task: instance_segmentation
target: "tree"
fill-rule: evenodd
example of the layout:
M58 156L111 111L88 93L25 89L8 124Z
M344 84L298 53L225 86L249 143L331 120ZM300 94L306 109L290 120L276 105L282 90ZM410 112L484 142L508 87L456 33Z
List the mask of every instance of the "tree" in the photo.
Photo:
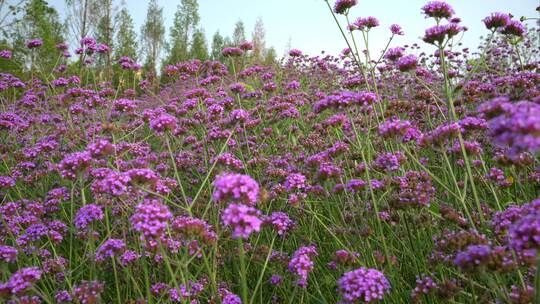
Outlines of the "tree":
M246 40L245 34L245 30L244 23L240 20L238 20L235 25L235 27L233 33L233 43L237 46Z
M114 35L114 29L113 16L116 9L113 5L113 0L101 0L101 4L97 10L98 16L98 22L96 30L95 38L98 43L104 44L108 46L112 50L114 47L113 39ZM102 69L105 69L106 75L106 79L110 79L112 71L111 58L112 55L110 51L98 57L97 65Z
M208 51L206 39L204 32L202 29L197 29L193 34L191 46L190 50L190 54L191 58L193 58L198 59L203 61L207 59L208 59Z
M122 9L116 14L115 19L116 29L115 37L116 45L114 49L114 57L117 59L123 56L128 56L134 60L138 60L137 51L137 35L134 28L133 20L129 12L126 7L122 7Z
M177 8L174 18L173 25L170 29L170 43L168 46L168 56L166 60L166 64L174 64L181 61L187 60L190 54L190 37L194 36L194 34L198 26L200 19L198 11L198 4L196 0L181 0L181 4Z
M252 35L253 50L252 55L254 59L254 60L259 61L263 59L265 47L265 31L262 19L261 17L258 17L256 21Z
M276 62L277 54L274 48L275 47L271 47L265 51L264 60L264 65L272 65Z
M78 45L82 47L80 40L85 37L89 37L93 35L97 25L98 19L97 11L101 5L98 0L65 0L67 14L66 19L67 27L69 28L70 40L74 45Z
M145 70L152 75L156 77L156 64L159 58L164 42L165 27L164 27L163 8L158 6L157 0L151 0L148 7L146 20L141 29L141 37L142 47L146 57L145 66Z
M63 33L63 27L59 20L59 16L56 10L43 0L30 0L23 6L21 19L12 24L9 35L11 38L13 50L13 60L22 66L27 69L34 64L34 59L39 57L39 68L45 72L51 72L58 61L62 53L56 50L56 44L64 41ZM26 41L37 38L41 39L43 43L41 47L30 50L26 47Z
M18 21L20 20L21 14L23 12L23 8L26 0L18 0L15 2L8 3L6 0L0 0L0 34L4 37L8 36L8 30L12 26Z
M212 40L211 49L211 59L213 60L222 61L223 58L221 54L224 44L224 40L223 36L219 33L219 30L214 33Z

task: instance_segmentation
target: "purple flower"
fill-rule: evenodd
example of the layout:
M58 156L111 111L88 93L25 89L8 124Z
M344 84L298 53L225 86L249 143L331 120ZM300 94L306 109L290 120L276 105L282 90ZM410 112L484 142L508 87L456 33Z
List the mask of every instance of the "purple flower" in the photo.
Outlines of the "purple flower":
M221 53L224 57L238 57L243 55L244 53L244 51L242 49L234 47L227 47L223 49Z
M123 254L120 257L120 262L122 266L126 266L131 263L135 261L140 258L140 255L134 251L130 250L125 250Z
M0 259L8 263L15 263L17 259L18 252L16 248L10 246L6 246L2 245L1 247L0 245Z
M218 176L213 183L215 190L212 197L215 202L233 202L246 204L253 207L257 202L259 194L259 186L257 182L247 175L231 173Z
M98 158L110 155L115 152L114 151L114 147L108 140L104 139L98 139L93 142L89 144L86 150L90 153L92 157L97 158Z
M400 25L396 24L393 24L390 26L390 30L393 35L404 35L404 33Z
M61 42L63 43L59 43L55 45L55 47L57 50L64 51L68 49L69 48L68 44Z
M357 0L337 0L334 6L334 12L338 14L346 14L350 8L356 5L357 4Z
M19 270L13 274L5 285L10 291L14 295L18 295L22 293L31 288L33 284L41 278L42 272L38 267L26 267L28 268L23 268Z
M283 212L274 212L264 220L266 222L270 224L271 224L278 233L278 235L282 236L286 234L292 227L295 224L293 220L291 220L287 214Z
M259 232L262 222L260 218L260 211L252 207L241 204L230 204L223 212L221 217L224 225L228 226L232 226L233 230L232 237L235 238L242 238L247 239L252 232Z
M406 159L405 155L402 152L398 151L395 153L388 152L380 155L374 160L372 166L377 170L386 172L390 172L399 170L400 166Z
M390 119L379 125L378 130L379 134L384 138L395 138L401 141L405 142L414 141L420 138L421 134L417 128L413 126L411 122L407 120Z
M143 234L140 239L156 239L161 237L165 233L168 223L172 216L168 208L163 204L158 201L153 200L149 201L145 201L137 206L134 214L131 218L131 223L135 231L141 232Z
M287 176L284 186L286 191L291 192L297 190L303 190L306 188L307 184L306 185L307 180L305 176L301 174L297 173L292 173Z
M211 160L212 163L215 162L223 165L231 169L240 170L244 169L244 165L242 161L237 158L232 154L228 152L225 152L216 157Z
M83 281L79 284L73 287L73 297L81 303L100 303L100 296L104 289L104 284L98 281Z
M65 290L64 290L57 292L55 295L55 301L58 303L71 303L73 299L69 292Z
M229 292L222 298L221 303L224 304L242 304L242 299L241 301L240 297L233 293Z
M351 25L354 25L357 29L362 30L368 30L375 27L379 26L380 23L379 22L377 18L370 16L368 17L363 18L359 18Z
M95 204L89 204L80 208L76 215L74 220L74 224L76 228L82 230L87 228L92 222L102 220L104 216L104 214L101 207Z
M217 240L217 236L210 225L205 221L197 218L186 216L177 216L174 220L171 226L174 231L178 233L184 238L191 238L196 237L200 239L206 243L213 243Z
M121 253L125 250L125 246L126 246L124 241L120 239L109 239L106 241L101 245L100 245L96 251L96 261L101 262L107 259L107 258L111 258Z
M386 278L383 273L375 269L369 269L362 267L361 268L345 273L338 281L338 290L342 295L345 303L355 303L359 301L371 302L373 301L382 300L385 293L388 293L391 287L389 282Z
M347 190L352 192L355 193L363 189L367 184L366 182L360 179L351 179L347 184L346 186Z
M431 277L427 276L422 276L424 277L417 276L416 281L416 286L412 292L411 294L411 298L416 302L420 302L421 296L429 294L432 291L438 287L437 285Z
M249 113L246 111L242 109L236 109L232 110L229 116L230 121L234 123L235 122L246 122L246 121L249 117Z
M0 50L0 58L9 59L13 56L12 55L11 51L7 50Z
M14 187L16 183L16 180L13 178L9 176L0 176L0 190L1 188L5 188L5 189Z
M385 54L384 57L389 60L392 61L396 61L404 55L404 48L400 47L397 47L393 48L389 48Z
M510 20L507 24L502 30L502 33L506 35L511 35L521 37L525 35L526 29L524 25L519 21L515 20Z
M515 104L506 104L502 110L502 114L488 121L491 136L496 144L509 147L509 154L512 159L518 157L520 153L527 152L534 154L540 149L540 105L532 102L522 101Z
M451 6L447 3L442 1L432 1L425 4L422 8L423 13L428 17L439 18L444 18L448 19L455 13Z
M176 131L178 122L177 118L169 114L163 113L158 116L150 120L150 128L159 133L162 133L168 131L172 132Z
M244 41L239 44L239 48L245 51L252 50L254 46L252 42L248 41Z
M424 207L428 207L435 194L435 189L432 185L430 177L427 172L409 171L402 177L395 177L394 182L398 184L399 189L397 195L397 207L415 207L419 208Z
M437 25L432 27L425 30L425 34L422 40L430 44L435 44L442 45L446 39L450 39L456 35L460 32L464 30L464 28L455 23L450 23L443 25Z
M39 47L43 44L43 41L40 39L31 39L33 40L29 40L26 44L26 46L30 49L34 48Z
M306 247L301 247L295 251L288 265L289 271L299 276L301 278L296 282L300 287L307 288L307 280L309 273L314 269L314 263L311 258L318 256L318 254L315 246L308 246Z
M487 29L493 30L498 29L504 27L510 22L510 18L508 14L497 12L493 13L484 19L483 20L484 23Z
M490 259L492 248L488 245L469 245L465 251L459 252L454 260L454 264L463 270L470 271L477 267L486 266Z
M276 285L276 286L281 284L283 280L282 276L278 275L272 275L270 279L271 280L269 280L272 285Z
M530 214L522 218L515 223L511 226L508 232L509 243L510 247L518 252L522 252L529 249L533 249L536 250L540 248L540 212L535 212L537 213Z
M298 57L302 56L302 51L297 49L291 49L289 52L289 56L294 57ZM353 0L355 1L357 0Z
M69 154L59 163L58 167L63 178L72 180L76 179L78 175L85 172L92 163L92 159L91 154L85 151L83 152L76 152Z
M132 169L124 173L129 177L129 183L132 185L155 185L158 181L160 177L157 173L150 169L145 168L142 168L138 169Z
M396 62L396 66L400 71L405 72L415 69L418 64L418 58L414 55L410 54L412 55L407 55L402 57Z

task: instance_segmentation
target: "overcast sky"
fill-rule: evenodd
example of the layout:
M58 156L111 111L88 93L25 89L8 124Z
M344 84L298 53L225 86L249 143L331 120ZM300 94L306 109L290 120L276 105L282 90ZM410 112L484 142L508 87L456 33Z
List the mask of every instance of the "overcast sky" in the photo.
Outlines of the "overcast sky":
M334 54L340 51L346 46L324 0L198 0L201 24L205 31L209 44L215 31L219 30L223 36L232 34L235 22L241 19L246 27L246 33L250 35L257 17L262 17L265 26L267 46L274 46L281 56L290 38L293 48L301 49L306 53L314 55L323 50ZM424 0L359 0L359 4L352 9L350 14L351 18L374 16L380 20L381 26L372 30L372 46L375 51L380 51L384 46L389 36L388 27L395 22L403 27L406 35L395 40L392 45L410 44L416 42L424 44L419 38L423 35L424 29L432 25L433 21L425 18L420 13L420 8L428 1ZM487 33L481 20L492 12L504 12L513 14L517 19L521 16L538 17L535 8L540 5L540 0L457 0L448 2L453 6L457 16L463 20L462 24L470 28L461 41L467 46L473 48L478 44L478 37ZM137 34L145 18L148 0L126 0L127 6L135 22ZM164 9L165 24L168 33L177 6L181 0L157 0ZM65 0L48 0L63 16ZM329 2L333 6L334 0Z

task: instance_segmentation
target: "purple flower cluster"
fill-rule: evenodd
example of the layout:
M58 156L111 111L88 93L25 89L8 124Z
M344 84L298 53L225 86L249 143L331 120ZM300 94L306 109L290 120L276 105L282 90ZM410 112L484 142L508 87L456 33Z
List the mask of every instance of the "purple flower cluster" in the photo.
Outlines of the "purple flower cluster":
M59 163L58 167L60 171L62 177L68 179L75 179L80 174L85 172L90 166L92 162L92 158L90 153L86 152L75 152L68 155Z
M256 205L259 195L259 185L254 179L247 175L230 173L228 174L220 175L215 179L214 183L215 190L212 197L215 202L230 202L243 203L252 206Z
M0 259L7 263L15 263L17 260L18 251L16 248L9 246L1 245L0 248Z
M173 133L176 131L178 122L177 118L169 114L163 113L156 117L152 119L151 119L149 124L150 128L159 133L167 132L168 131Z
M345 273L338 281L338 290L343 297L343 303L356 303L360 301L368 302L367 303L383 299L384 295L390 291L390 284L384 274L375 269L361 267L355 270Z
M289 262L288 267L289 271L299 276L299 278L296 283L299 286L305 288L307 287L307 281L309 273L314 269L314 263L311 258L318 256L318 253L315 246L308 246L306 247L301 247L295 251L292 257Z
M506 104L502 110L504 112L496 116L489 120L489 132L496 144L503 146L508 146L510 157L518 157L520 153L527 152L534 154L540 149L540 105L527 101L522 101L515 104ZM488 107L482 107L485 113Z
M535 212L537 213L530 214L520 219L516 222L509 228L508 233L509 243L510 247L519 252L530 249L538 250L540 247L540 212Z
M141 238L144 239L158 239L164 234L172 215L167 207L167 206L156 200L152 200L150 201L146 201L140 204L135 208L135 212L131 218L131 223L134 230L142 233Z
M320 113L327 109L331 108L336 109L340 109L355 105L362 107L367 107L372 104L377 102L377 97L374 93L368 92L359 92L343 91L339 93L327 96L322 99L313 106L314 113Z
M334 12L338 14L344 14L348 12L348 10L357 4L357 0L337 0L335 3L334 8Z
M242 238L247 239L251 233L260 231L261 226L263 222L260 218L260 211L252 207L241 204L236 204L232 203L223 212L221 217L224 225L233 227L232 238Z
M510 21L510 19L509 15L504 13L496 12L497 13L493 13L489 16L482 20L483 21L487 29L494 30L505 27Z
M5 290L9 291L13 295L19 295L23 293L32 287L34 283L38 281L42 277L42 272L39 268L35 267L28 267L20 269L12 275L6 283L0 283L0 291Z
M378 130L379 134L385 138L395 138L399 140L404 142L415 141L421 137L421 133L411 122L407 120L392 119L386 121L380 125L379 124Z
M469 271L477 267L484 266L489 262L491 253L491 247L488 245L470 245L463 251L459 252L454 260L454 264L463 270Z
M244 53L245 52L241 49L236 47L227 47L223 49L221 53L224 57L238 57L243 55Z
M294 226L295 222L291 220L287 213L283 212L273 212L271 215L265 218L265 222L272 225L275 230L277 231L278 235L283 236Z
M418 58L414 55L410 54L410 55L403 56L398 59L396 63L396 67L402 72L405 72L410 71L416 68L418 64Z
M106 241L101 245L100 245L96 251L96 261L101 262L109 258L115 257L116 256L124 252L126 245L124 241L119 239L109 239Z
M442 18L449 19L455 13L452 7L447 3L443 1L431 1L422 7L423 14L424 13L427 17L438 18Z
M29 49L31 49L39 47L43 45L43 43L42 39L32 39L27 42L26 45Z
M290 192L297 191L301 191L305 189L307 185L307 180L305 176L301 174L297 173L293 173L289 175L288 175L285 182L284 186L286 191Z
M102 220L104 216L103 210L99 205L93 204L89 204L80 208L77 213L74 219L74 224L77 229L83 230L88 228L93 222Z
M442 45L446 40L451 38L455 36L464 30L464 28L454 23L450 23L443 25L437 25L429 28L425 30L425 34L422 40L430 44Z

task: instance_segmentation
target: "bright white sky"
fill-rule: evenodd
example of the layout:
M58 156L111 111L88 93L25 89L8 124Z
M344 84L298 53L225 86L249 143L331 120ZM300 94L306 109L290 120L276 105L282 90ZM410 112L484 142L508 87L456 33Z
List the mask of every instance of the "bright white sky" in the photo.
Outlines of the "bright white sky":
M312 55L318 54L323 50L334 54L340 51L346 46L324 0L198 0L201 24L205 31L209 44L213 34L218 29L223 36L231 35L236 21L240 19L245 23L247 35L251 33L257 17L262 17L265 26L267 46L274 46L280 56L291 38L292 46ZM372 30L372 44L374 52L382 50L389 36L388 27L394 23L401 24L406 35L394 40L393 46L417 42L421 45L425 45L419 38L423 36L424 29L432 25L432 20L426 19L420 13L420 9L428 0L359 0L359 4L351 10L350 18L374 16L380 20L381 26ZM521 16L540 17L535 8L540 5L540 0L453 0L448 2L453 6L457 16L463 20L462 24L470 28L462 42L473 49L479 42L478 37L487 33L481 20L492 12L504 12L513 14L517 19ZM137 33L146 16L147 0L127 0L127 5L135 22ZM167 31L171 25L176 8L181 0L159 0L159 4L165 7L165 20ZM48 0L62 15L64 10L64 0ZM335 0L329 0L332 7Z

